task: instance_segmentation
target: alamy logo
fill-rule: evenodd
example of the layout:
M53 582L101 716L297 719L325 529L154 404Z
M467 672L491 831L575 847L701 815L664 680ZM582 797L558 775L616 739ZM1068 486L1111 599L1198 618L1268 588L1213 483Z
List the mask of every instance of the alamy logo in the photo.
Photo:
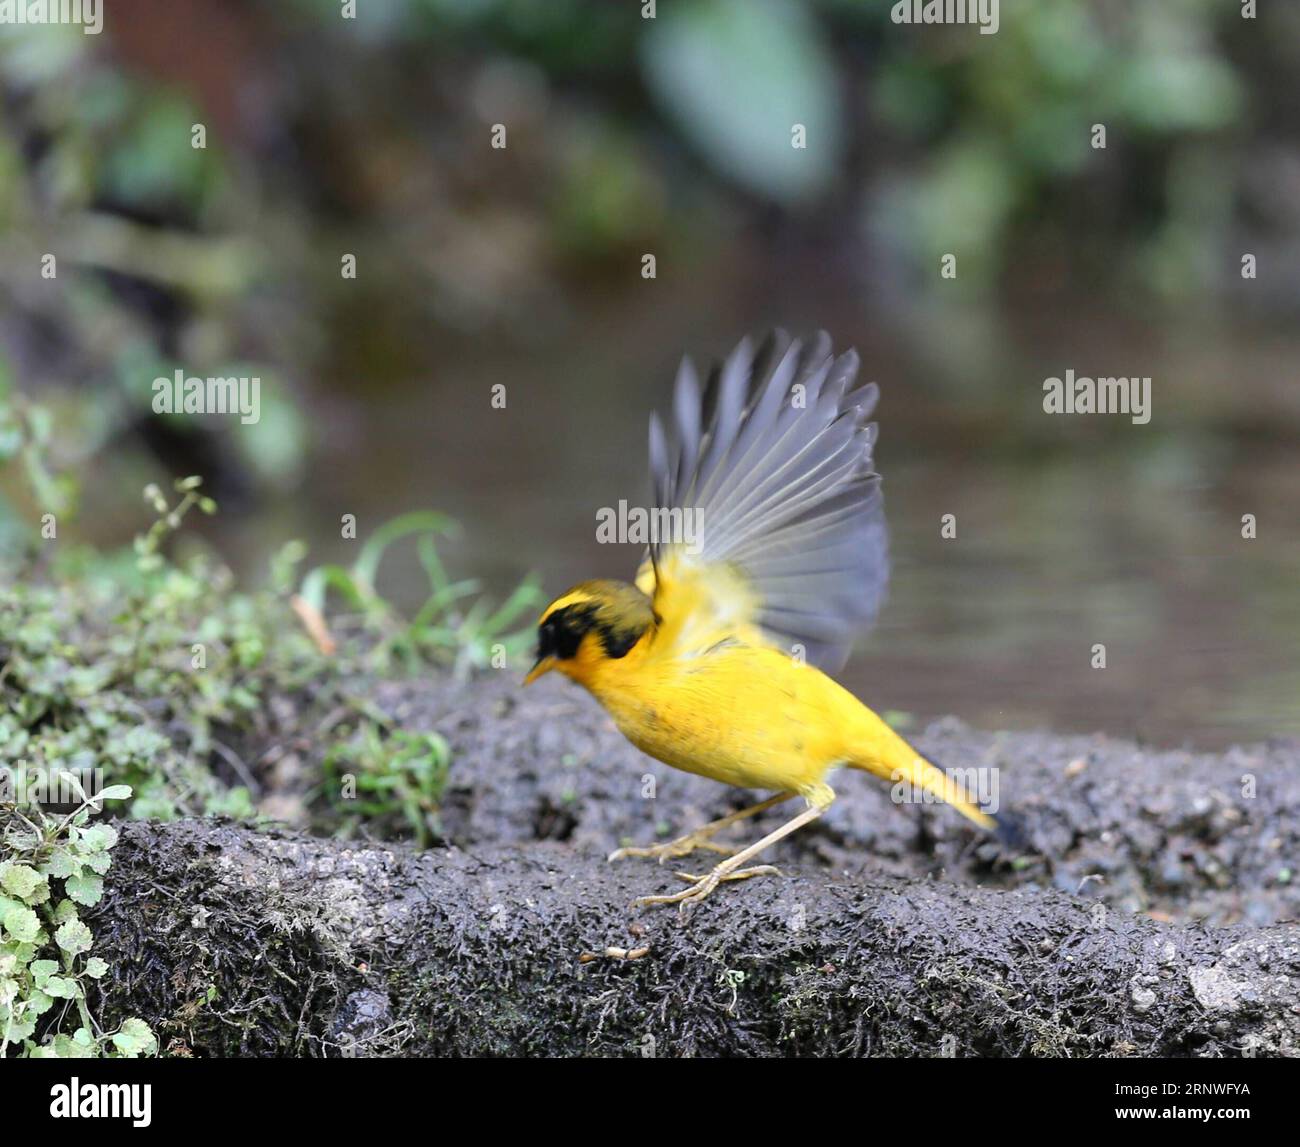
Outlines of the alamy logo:
M1064 378L1052 377L1043 382L1043 410L1050 414L1129 414L1134 424L1146 424L1151 418L1151 377L1098 377L1076 376L1074 369L1068 369Z
M688 554L696 555L702 551L703 508L629 507L627 500L620 500L617 507L603 507L597 510L597 524L596 541L601 544L629 543L640 545L661 544L682 546Z
M0 24L35 25L70 24L81 25L83 33L89 35L99 34L103 27L102 0L0 0Z
M51 1089L50 1116L54 1118L130 1119L134 1127L147 1127L151 1125L151 1084L105 1084L83 1083L75 1075L68 1084L56 1084Z
M997 768L969 767L941 770L944 776L954 788L956 798L978 807L990 815L996 815L999 808L999 773ZM902 770L895 769L890 778L894 783L891 789L891 799L897 804L938 804L952 801L951 795L939 795L924 785L918 777L910 776Z
M185 377L183 370L177 369L172 378L160 377L155 379L152 385L154 394L152 409L159 414L239 414L242 424L257 423L260 419L260 377Z
M891 21L898 24L978 24L981 34L995 34L1000 27L999 0L899 0L891 9Z
M20 760L15 768L7 765L0 766L0 803L14 804L23 807L78 804L83 801L96 799L105 789L103 770L87 768L75 769L53 769L30 767Z

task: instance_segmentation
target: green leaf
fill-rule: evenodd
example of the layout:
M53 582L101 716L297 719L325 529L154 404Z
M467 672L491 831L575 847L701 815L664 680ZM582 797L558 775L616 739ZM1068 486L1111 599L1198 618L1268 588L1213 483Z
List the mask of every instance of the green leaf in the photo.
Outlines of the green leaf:
M0 866L0 885L20 899L30 901L37 888L44 884L44 878L34 869L26 865L7 862Z
M35 1032L35 1019L24 1019L13 1023L9 1030L9 1037L11 1042L17 1042L28 1038Z
M33 961L30 966L30 970L37 988L42 988L50 977L58 972L59 966L57 961L43 959Z
M118 800L128 800L132 795L133 789L128 785L113 785L102 790L97 796L97 801Z
M78 877L70 877L65 880L65 889L67 896L77 903L86 906L93 906L99 902L103 894L103 881L101 877L96 875L85 875Z
M87 976L97 980L103 977L108 971L108 964L102 959L98 957L90 957L87 961L85 971Z
M66 770L61 770L58 775L59 782L66 786L77 795L79 799L83 801L89 799L79 777L73 772Z
M333 588L343 595L351 606L359 609L365 607L365 598L348 570L338 565L322 565L311 570L304 577L299 595L317 612L324 613L327 590Z
M6 913L4 920L4 925L8 934L18 941L27 943L34 942L40 932L40 922L35 912L31 909L23 905L13 905Z
M124 1057L133 1058L142 1054L150 1054L156 1050L157 1042L151 1030L145 1022L137 1018L129 1018L124 1022L119 1030L112 1038L113 1045Z
M47 875L62 879L75 875L79 875L81 871L81 863L69 850L59 849L51 854L49 858L42 867L42 871Z
M356 582L366 594L373 595L378 567L386 549L400 538L411 535L434 535L448 533L454 529L454 524L444 515L431 511L417 511L401 515L383 524L374 531L363 545L351 572Z
M86 951L92 946L93 938L89 928L79 920L71 919L60 926L55 933L54 940L63 951L73 955Z
M111 858L107 852L96 852L85 857L85 865L92 871L101 875L105 874L111 866Z
M43 989L46 994L52 997L67 999L77 999L82 995L80 986L74 978L55 976L50 976Z
M90 826L83 831L79 843L79 850L93 852L105 851L111 849L116 843L118 839L118 832L109 825L99 824Z
M60 1058L92 1058L97 1056L98 1049L93 1040L58 1034L50 1047L50 1056ZM78 1030L77 1037L85 1036L85 1028Z

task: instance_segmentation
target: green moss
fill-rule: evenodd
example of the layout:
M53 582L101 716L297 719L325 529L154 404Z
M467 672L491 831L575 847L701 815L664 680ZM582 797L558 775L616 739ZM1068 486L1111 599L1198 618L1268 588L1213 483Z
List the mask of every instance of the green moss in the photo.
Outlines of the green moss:
M278 723L315 731L301 800L319 831L431 841L440 834L439 805L451 761L448 747L434 731L399 727L362 698L375 677L436 667L453 673L506 664L530 637L509 628L541 602L537 587L525 582L500 607L489 604L474 583L448 577L434 542L454 526L439 514L419 513L397 518L360 543L356 563L301 571L307 547L291 541L274 556L266 585L245 591L217 557L195 546L182 528L191 512L216 513L197 476L177 480L169 493L150 485L144 495L152 515L129 554L104 554L70 544L64 536L76 502L75 483L55 473L45 457L51 430L40 409L0 399L0 458L17 462L40 520L34 527L0 516L0 826L0 872L15 888L0 897L0 936L0 1054L22 1048L41 1054L131 1054L154 1047L134 1027L103 1030L89 1015L79 977L92 975L89 963L52 970L44 949L58 945L64 919L42 918L47 875L63 880L62 907L95 902L108 856L77 862L77 840L87 814L84 799L111 787L123 796L118 815L157 819L212 815L252 817L271 765L245 752ZM429 581L428 598L416 613L406 617L374 589L380 564L394 542L412 538ZM49 817L67 796L66 778L77 786L80 821ZM50 984L78 1004L71 1028L68 1008L55 1009ZM72 852L61 851L50 824L70 835ZM38 878L39 888L24 887L27 872Z
M193 547L182 531L188 514L217 512L197 476L178 480L169 496L153 484L144 491L153 519L135 540L134 555L96 553L61 540L75 502L75 483L54 473L46 458L52 430L41 408L0 399L0 457L19 464L37 506L52 506L35 527L6 529L9 546L0 557L0 765L46 777L65 769L133 787L132 816L253 815L257 762L242 759L241 744L266 731L275 703L332 714L319 732L325 782L315 793L321 829L354 832L363 820L371 833L428 838L437 832L437 807L448 765L446 747L433 731L399 729L358 698L367 679L436 667L462 673L511 661L531 635L509 630L541 601L537 587L526 581L499 607L487 602L474 581L449 578L435 542L456 527L431 511L401 515L358 544L358 559L349 567L330 565L299 572L308 549L295 540L273 555L268 583L253 591L241 589L217 557ZM407 618L375 590L380 564L395 542L411 538L430 584L425 603Z

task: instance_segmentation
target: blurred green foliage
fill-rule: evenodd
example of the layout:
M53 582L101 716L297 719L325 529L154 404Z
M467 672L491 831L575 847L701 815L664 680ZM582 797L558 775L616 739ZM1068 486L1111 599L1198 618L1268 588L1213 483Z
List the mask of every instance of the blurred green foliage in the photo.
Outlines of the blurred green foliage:
M448 517L434 512L416 512L399 516L380 526L361 546L356 562L349 568L336 565L317 566L304 577L300 597L316 614L325 614L327 590L335 589L346 603L359 612L359 621L378 638L368 657L377 672L386 673L396 668L418 667L448 651L454 651L453 671L462 674L473 669L501 668L521 654L534 638L530 628L514 629L545 601L535 577L528 577L497 607L489 602L476 579L451 580L438 553L436 539L459 529ZM419 560L428 582L428 596L408 619L375 589L381 560L394 543L406 537L415 538Z
M664 6L663 16L648 23L641 49L647 83L681 131L720 172L780 201L808 200L831 185L841 164L844 129L835 64L808 9L789 0L771 0L758 4L744 0L697 0ZM796 124L806 132L806 141L796 148L792 134Z
M578 0L388 0L342 21L336 0L258 3L240 11L192 0L185 11L231 35L193 46L228 76L223 88L129 39L83 37L75 28L4 27L0 44L0 293L10 305L0 324L0 372L87 410L65 460L73 463L144 434L153 453L208 456L260 499L295 487L310 469L316 401L329 384L355 394L411 367L402 347L407 323L545 325L549 302L651 249L703 264L760 220L775 254L813 220L837 236L868 278L886 276L923 313L941 254L958 253L963 273L943 289L979 298L1053 252L1106 275L1110 297L1204 298L1224 289L1223 245L1252 224L1243 207L1255 88L1297 62L1286 38L1214 1L1005 0L996 36L963 27L893 25L887 0L673 0L643 19L643 3L595 4ZM195 375L256 375L263 380L264 419L254 427L149 412L148 386L180 366ZM500 120L512 129L507 153L486 146L487 127ZM360 253L360 282L338 276L338 252ZM37 275L45 252L59 256L57 290ZM1090 147L1094 123L1107 125L1107 150ZM206 125L207 147L192 147L193 125ZM791 147L794 124L807 129L807 147Z
M884 201L881 229L901 236L924 266L935 266L942 253L956 249L975 256L970 286L979 290L1000 275L1014 255L1010 229L1063 187L1099 187L1089 170L1113 170L1116 153L1137 174L1136 154L1144 150L1170 149L1161 162L1167 184L1154 192L1174 204L1190 156L1219 154L1228 131L1242 127L1247 101L1245 85L1216 42L1216 25L1226 22L1224 7L1207 0L1119 7L1086 0L1051 0L1030 5L1004 4L999 32L957 49L954 42L966 29L913 40L915 50L887 54L872 83L879 116L924 149L924 162L892 186ZM1137 271L1148 255L1181 263L1182 275L1146 274L1146 286L1166 294L1202 291L1214 279L1186 273L1199 269L1181 236L1168 231L1144 238L1136 231L1148 222L1137 209L1142 188L1133 187L1117 218L1087 235L1089 243L1115 244ZM1201 202L1216 209L1198 217L1198 241L1203 246L1216 243L1232 205L1229 196ZM1240 177L1240 172L1226 165L1198 173L1225 188ZM1106 150L1094 150L1090 137L1095 124L1106 127Z
M278 704L300 722L310 713L331 713L314 753L335 781L340 761L353 761L361 770L354 806L333 790L316 794L323 804L348 817L323 817L322 827L415 833L427 840L447 763L446 748L434 734L396 729L359 696L372 674L505 668L532 637L510 627L539 602L539 591L529 582L495 608L471 581L448 578L434 541L453 527L441 514L414 514L393 520L363 543L353 567L322 566L300 574L307 547L287 542L272 561L270 585L252 592L240 591L228 569L201 549L184 558L171 556L189 511L216 512L197 477L176 480L169 495L154 485L144 491L154 522L135 540L133 557L59 545L59 535L29 528L0 559L0 763L42 774L97 771L135 791L129 815L159 818L212 814L251 817L260 787L257 762L243 760L238 749L248 737L265 736ZM381 559L395 541L413 536L432 590L415 616L406 619L374 589ZM21 419L0 403L0 437L41 485L53 482L40 448L49 430L44 412L28 408ZM335 588L355 613L326 610L328 588ZM5 426L40 427L32 442ZM60 551L51 568L41 569L43 548ZM67 531L68 515L52 528Z

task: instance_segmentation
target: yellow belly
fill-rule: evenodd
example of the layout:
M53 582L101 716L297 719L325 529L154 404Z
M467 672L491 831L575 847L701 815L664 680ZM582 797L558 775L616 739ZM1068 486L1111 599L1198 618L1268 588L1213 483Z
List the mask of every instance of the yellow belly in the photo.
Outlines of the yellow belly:
M842 762L866 711L859 701L815 668L796 664L776 650L749 646L728 646L695 659L644 664L627 676L610 675L590 687L626 737L644 752L676 768L736 786L806 794L822 785L827 772Z

